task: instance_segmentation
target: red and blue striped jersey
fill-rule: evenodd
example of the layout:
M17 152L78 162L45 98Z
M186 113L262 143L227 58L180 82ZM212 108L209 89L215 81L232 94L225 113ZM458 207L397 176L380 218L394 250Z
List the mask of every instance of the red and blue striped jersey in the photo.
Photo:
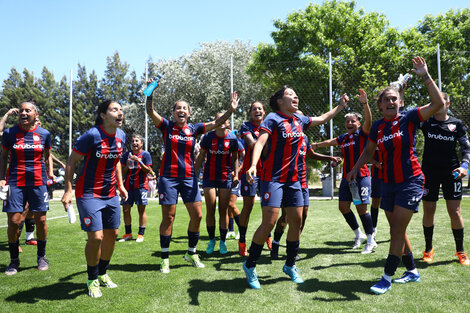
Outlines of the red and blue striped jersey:
M104 131L101 125L92 128L79 137L72 150L84 156L83 166L76 184L75 193L76 197L82 197L90 195L96 198L111 198L116 196L116 166L122 157L126 136L122 130L118 129L114 135L110 135Z
M128 169L126 176L124 179L124 185L126 190L143 188L148 189L148 180L147 175L141 169L141 165L137 162L129 159L130 154L134 152L128 150L121 159L121 163L123 167L127 165ZM139 153L135 154L142 162L145 166L151 167L152 163L152 160L149 152L143 150Z
M246 135L251 134L254 140L257 140L259 136L260 126L255 125L250 121L248 121L243 123L240 129L240 135L243 140ZM251 167L252 157L252 149L248 145L244 139L245 155L245 159L244 157L242 168L240 172L241 174L245 174L247 170ZM261 172L262 168L262 163L261 158L258 162L256 170L257 170L257 175L259 176Z
M194 151L197 137L205 132L205 123L187 124L182 127L177 126L175 123L164 118L163 117L160 124L156 127L162 131L164 146L164 153L161 164L160 172L160 176L165 177L177 177L181 178L190 177L194 177Z
M298 170L300 179L301 187L302 188L308 188L307 178L307 174L306 157L307 153L311 148L308 137L304 134L303 137L303 141L300 148L298 162Z
M375 122L372 126L371 131L369 136L369 140L377 144L383 159L383 178L385 183L401 183L412 177L420 176L422 173L415 148L416 140L416 131L420 124L423 120L420 113L420 107L401 113L395 118L391 120L382 119Z
M202 138L200 145L206 152L206 161L204 167L203 180L228 181L232 181L233 161L231 154L234 152L238 153L239 147L237 137L231 133L227 133L224 137L220 137L213 131L211 131Z
M46 185L48 179L44 159L44 151L51 148L51 134L46 130L37 126L33 129L29 131L23 130L19 124L5 130L2 139L2 147L10 151L10 161L6 179L7 184L19 187L26 187Z
M340 146L344 161L343 162L343 177L346 178L347 173L349 173L352 169L359 158L366 145L368 134L365 133L362 128L360 128L352 134L345 133L337 137L336 140ZM360 169L358 173L358 177L365 177L370 175L368 168L365 163Z
M298 169L298 159L300 152L301 146L304 141L303 136L303 128L307 129L311 124L312 118L295 114L291 117L284 114L278 111L269 114L259 128L269 133L268 146L267 148L268 154L263 164L261 178L262 181L290 182L295 182L300 180Z

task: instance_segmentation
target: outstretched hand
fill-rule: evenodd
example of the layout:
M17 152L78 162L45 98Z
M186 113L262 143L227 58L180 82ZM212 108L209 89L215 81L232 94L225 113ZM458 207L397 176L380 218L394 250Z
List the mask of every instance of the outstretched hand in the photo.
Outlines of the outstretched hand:
M411 69L411 71L420 77L424 77L427 73L428 75L428 70L426 62L423 57L417 56L412 59L414 69Z
M230 109L232 112L235 111L238 106L239 101L240 99L238 97L237 92L233 92L231 95Z
M357 99L358 97L359 102L361 102L363 104L367 104L368 102L368 100L367 95L363 89L359 89L359 95L356 95Z
M348 106L349 98L345 92L341 97L340 101L340 105L341 105L345 108L349 107Z

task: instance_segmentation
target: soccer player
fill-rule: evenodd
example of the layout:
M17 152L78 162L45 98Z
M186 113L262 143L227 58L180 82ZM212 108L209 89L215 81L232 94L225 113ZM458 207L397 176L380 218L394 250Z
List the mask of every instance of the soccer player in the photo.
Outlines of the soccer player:
M420 128L423 132L425 140L422 167L426 179L423 200L423 227L426 246L423 256L423 261L430 263L433 259L434 253L433 244L434 216L436 209L436 203L439 197L439 189L441 185L451 223L452 230L456 246L456 254L461 265L470 265L470 261L463 247L464 231L464 223L461 213L462 179L467 173L470 156L470 146L465 127L462 121L448 115L450 100L448 94L442 93L446 104L429 119L422 123ZM459 143L463 161L459 162L457 152L457 143Z
M199 172L199 169L204 161L203 181L203 185L206 208L206 225L209 236L209 242L206 251L207 254L212 254L216 245L215 232L215 222L216 200L218 194L218 200L220 241L219 254L227 254L227 248L225 243L228 230L228 205L230 198L232 186L238 185L238 141L236 136L229 131L230 124L227 119L222 125L204 135L200 143L200 151L195 163L195 173ZM223 113L217 113L216 119L220 118Z
M304 200L297 166L300 148L303 143L303 130L312 125L319 125L328 121L347 106L347 96L343 95L339 106L319 117L308 117L296 114L298 107L298 98L294 90L287 86L285 86L270 97L270 105L273 110L262 123L260 129L260 134L253 150L251 165L246 174L249 183L253 182L257 174L257 165L264 147L268 142L267 155L263 165L260 180L260 184L262 215L262 222L254 234L248 259L242 264L249 286L254 289L259 289L260 285L256 272L256 263L261 253L264 244L278 217L281 205L285 206L289 228L287 236L287 256L283 271L296 283L304 283L295 264L295 259L298 253Z
M7 129L2 136L2 151L0 159L0 186L10 185L10 196L4 203L3 212L7 212L8 220L8 238L10 254L10 263L5 272L9 276L17 273L19 266L19 228L22 221L26 203L29 203L29 209L33 214L37 227L37 254L38 270L48 270L50 264L46 258L47 229L46 214L49 209L47 188L46 184L48 177L54 177L52 169L52 161L50 152L51 146L51 136L48 131L36 125L35 121L39 114L39 110L34 100L30 99L20 104L18 111L19 124ZM7 173L7 162L9 156L10 160Z
M246 246L246 234L250 216L252 210L254 205L256 193L259 188L259 177L253 177L253 183L250 184L247 180L246 172L251 167L252 155L254 146L259 136L261 124L265 115L264 105L259 101L255 101L250 105L249 114L249 121L243 123L240 130L240 137L244 140L245 154L241 172L240 185L240 193L243 198L243 205L239 220L239 231L240 235L238 244L239 246L239 254L242 256L247 256L248 254ZM260 159L257 165L257 173L260 174L262 165ZM267 241L268 249L271 242L269 236Z
M347 180L351 181L363 165L373 158L377 146L383 158L383 170L384 180L382 186L382 194L381 207L385 212L390 225L390 232L391 236L389 254L386 260L384 274L381 280L370 288L371 292L382 295L391 289L392 278L399 264L401 259L407 270L401 278L392 280L396 283L420 282L420 275L417 270L409 242L405 248L406 234L406 229L414 213L417 212L424 188L424 179L415 149L416 139L416 131L420 123L428 119L444 106L444 101L438 88L429 75L425 60L418 56L412 59L414 67L413 72L423 79L432 103L401 113L399 112L400 102L399 93L392 87L388 87L379 92L376 100L384 118L373 123L369 136L369 140L366 147L353 168L347 175Z
M370 202L370 174L366 163L361 168L359 174L356 178L360 199L360 203L355 205L367 237L361 231L354 214L350 208L353 197L350 190L346 175L352 168L365 147L372 122L372 117L366 93L362 89L358 89L360 93L357 97L363 106L364 116L364 122L361 127L362 114L354 112L345 114L345 123L346 133L334 138L312 145L316 148L319 147L340 146L344 161L343 166L343 176L339 190L339 209L348 224L355 234L353 249L359 248L362 242L367 238L367 242L361 254L370 254L377 245L373 237L373 226L371 216L367 210L367 206Z
M83 166L78 177L75 189L76 202L80 217L81 227L87 234L88 239L85 248L88 279L87 285L89 297L102 297L100 286L116 289L117 285L110 278L107 271L114 249L120 223L120 207L119 198L116 192L116 186L123 200L127 200L127 192L123 183L120 159L123 153L126 137L124 133L120 128L123 122L123 112L119 103L111 100L106 100L98 106L95 125L78 138L66 165L65 190L62 200L66 212L72 200L72 179L78 162L84 158Z
M154 109L153 100L154 89L151 96L147 97L146 108L148 114L158 129L162 132L165 152L162 159L158 185L159 193L159 202L162 207L162 221L160 225L161 265L160 272L169 274L169 248L179 192L187 209L190 219L188 227L188 249L183 258L199 269L204 267L196 253L196 249L199 238L200 223L202 216L202 208L201 197L194 169L194 152L197 136L212 130L223 124L238 106L239 99L236 93L232 93L229 110L214 122L192 124L187 122L190 115L190 108L188 103L181 100L176 102L173 108L173 115L174 122L161 117Z
M133 134L131 138L131 151L126 152L121 159L122 174L124 178L124 185L128 193L128 199L122 202L125 230L125 235L118 241L122 242L130 240L133 238L132 233L132 226L131 209L134 203L137 205L139 216L139 228L136 242L143 242L147 220L147 216L145 211L148 204L148 194L149 188L147 174L150 172L152 164L152 160L149 152L143 150L143 139L141 135L137 134Z

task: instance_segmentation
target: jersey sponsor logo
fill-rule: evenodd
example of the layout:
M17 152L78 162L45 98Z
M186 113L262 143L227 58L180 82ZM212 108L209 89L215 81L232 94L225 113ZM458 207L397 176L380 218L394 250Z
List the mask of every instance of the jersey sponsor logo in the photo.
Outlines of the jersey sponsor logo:
M96 151L96 154L95 154L97 158L114 159L121 158L122 154L122 152L118 153L113 153L103 154L99 151Z
M401 130L397 132L386 136L381 137L383 138L378 139L378 143L383 143L393 139L397 137L399 137L403 136L403 130L402 132Z
M287 133L283 131L282 134L283 138L286 138L290 137L292 138L299 137L303 136L303 133L293 132Z
M445 141L453 141L455 140L454 136L444 136L440 134L438 134L428 133L428 138L433 139Z
M353 141L351 142L349 142L342 145L343 148L345 148L351 145L354 145L356 143Z
M188 137L177 135L173 135L169 134L169 139L173 140L174 139L184 141L192 141L194 137L192 136L186 136ZM189 135L188 133L187 135ZM189 133L189 130L188 131Z
M44 146L41 144L14 144L13 147L15 149L43 149Z
M85 217L83 220L85 225L88 227L92 224L92 218L90 217Z
M452 132L456 130L456 124L449 124L448 127L448 129Z
M220 154L225 155L230 153L230 151L226 151L216 150L209 149L209 153L212 154Z

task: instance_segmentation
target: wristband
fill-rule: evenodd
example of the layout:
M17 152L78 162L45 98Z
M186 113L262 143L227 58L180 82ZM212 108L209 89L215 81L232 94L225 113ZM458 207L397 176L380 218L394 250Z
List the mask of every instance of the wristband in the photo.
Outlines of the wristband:
M466 170L468 170L469 165L467 161L466 163L465 161L461 163L461 167L465 169Z

